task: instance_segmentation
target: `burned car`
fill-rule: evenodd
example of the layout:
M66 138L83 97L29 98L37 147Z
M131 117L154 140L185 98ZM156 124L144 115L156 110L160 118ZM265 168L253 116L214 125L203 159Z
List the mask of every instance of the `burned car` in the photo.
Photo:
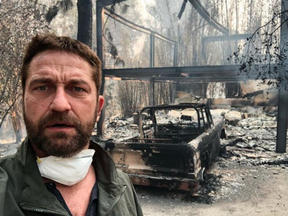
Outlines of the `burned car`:
M148 106L142 109L138 115L140 136L125 139L116 142L112 141L106 142L104 147L113 159L117 167L128 174L135 185L152 186L187 191L195 193L206 169L210 168L213 161L217 156L220 148L220 136L224 134L224 119L219 119L214 122L208 105L196 103L186 103L184 104Z

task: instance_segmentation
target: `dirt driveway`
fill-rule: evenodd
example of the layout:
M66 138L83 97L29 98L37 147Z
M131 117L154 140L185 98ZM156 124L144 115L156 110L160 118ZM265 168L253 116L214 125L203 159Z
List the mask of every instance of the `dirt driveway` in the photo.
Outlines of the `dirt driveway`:
M239 163L239 161L220 159L212 170L208 182L211 191L206 191L206 195L202 195L196 198L192 198L186 194L164 190L152 188L136 187L145 216L171 216L182 215L186 216L194 215L205 216L209 215L218 216L240 216L247 215L252 216L256 215L267 216L281 216L288 215L288 167L282 166L271 166L267 165L253 166Z

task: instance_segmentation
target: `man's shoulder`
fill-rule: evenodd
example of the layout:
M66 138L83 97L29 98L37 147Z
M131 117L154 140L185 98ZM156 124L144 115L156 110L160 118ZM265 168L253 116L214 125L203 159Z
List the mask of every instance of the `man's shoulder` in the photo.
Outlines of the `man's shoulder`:
M0 158L0 167L4 169L11 167L12 167L15 160L15 155L10 155L8 156L7 156Z
M1 175L2 175L4 171L10 176L14 175L14 173L20 174L23 167L25 163L26 155L26 151L24 155L23 150L26 148L23 142L19 147L16 153L12 155L8 155L4 157L0 158L0 167L2 171L0 174Z
M20 178L20 180L23 176L22 167L18 160L15 157L15 155L10 155L12 156L7 156L3 158L0 159L0 179L4 180L4 179L8 181L8 180Z
M127 182L128 181L129 183L130 179L128 175L128 174L117 168L116 167L116 172L117 172L119 179L120 177L123 181Z
M23 173L19 170L17 165L15 165L15 159L14 161L15 156L14 155L12 156L7 156L5 157L0 159L0 195L1 197L5 197L5 191L9 189L9 190L13 190L13 188L9 187L9 183L11 182L16 183L14 182L21 180L19 179L23 179Z

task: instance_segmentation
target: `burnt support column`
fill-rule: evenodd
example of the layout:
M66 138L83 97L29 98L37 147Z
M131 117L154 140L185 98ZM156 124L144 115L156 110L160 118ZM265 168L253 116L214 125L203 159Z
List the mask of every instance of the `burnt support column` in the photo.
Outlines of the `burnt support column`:
M284 80L280 83L278 94L278 108L277 129L277 135L276 152L279 153L286 153L287 131L287 123L288 101L288 92L286 88L285 90L285 84L286 84L288 80L286 80L285 76L285 72L288 68L288 66L286 62L282 62L279 67L279 73L280 79ZM287 33L288 35L288 31L287 22L286 20L281 27L280 49L281 55L287 56L288 52L286 51L287 49L287 45L286 45L288 38ZM288 1L286 0L282 1L281 8L282 12L283 11L287 8L288 8ZM281 18L281 23L287 18L286 16L282 15ZM286 57L285 60L283 61L287 61Z
M103 27L103 23L104 15L103 6L100 1L99 3L97 0L96 5L96 25L97 33L96 31L97 37L97 54L99 58L102 63L102 69L105 68L104 51L103 36L102 38L103 30L102 32ZM104 125L105 117L105 104L98 122L97 123L97 136L103 136L105 127ZM100 94L103 95L104 95L105 83L105 74L102 74L102 84L100 90Z
M173 82L172 84L171 97L171 101L169 102L174 103L175 103L175 99L177 98L177 88L178 82Z
M278 92L278 105L277 132L276 152L279 153L284 153L286 152L287 132L287 107L288 109L287 102L288 104L287 96L288 92L285 89L281 88Z
M174 56L173 63L173 67L177 67L178 65L178 45L176 42L174 45Z
M149 101L149 105L152 106L150 105L155 105L154 90L154 85L155 87L154 82L154 78L152 78L150 79L149 92L149 96L150 94Z
M150 36L150 67L154 67L155 65L155 37L153 31ZM149 96L150 94L149 101L149 105L155 105L154 92L154 79L152 78L150 79L149 92Z
M150 36L150 67L154 67L155 65L155 37L153 31Z

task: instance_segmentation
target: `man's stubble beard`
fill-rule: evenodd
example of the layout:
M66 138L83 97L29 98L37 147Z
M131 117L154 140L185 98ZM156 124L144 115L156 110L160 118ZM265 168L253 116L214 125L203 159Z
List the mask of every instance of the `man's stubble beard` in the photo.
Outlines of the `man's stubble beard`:
M58 157L71 157L79 152L88 144L95 125L95 121L97 113L95 109L94 115L89 122L85 123L86 124L81 123L79 119L66 113L54 112L50 113L44 117L39 121L38 125L34 124L27 116L24 107L24 120L26 127L28 137L31 144L46 154ZM44 134L46 126L51 122L56 122L58 121L73 124L76 134L72 136L64 132L53 132L52 134L46 135Z

